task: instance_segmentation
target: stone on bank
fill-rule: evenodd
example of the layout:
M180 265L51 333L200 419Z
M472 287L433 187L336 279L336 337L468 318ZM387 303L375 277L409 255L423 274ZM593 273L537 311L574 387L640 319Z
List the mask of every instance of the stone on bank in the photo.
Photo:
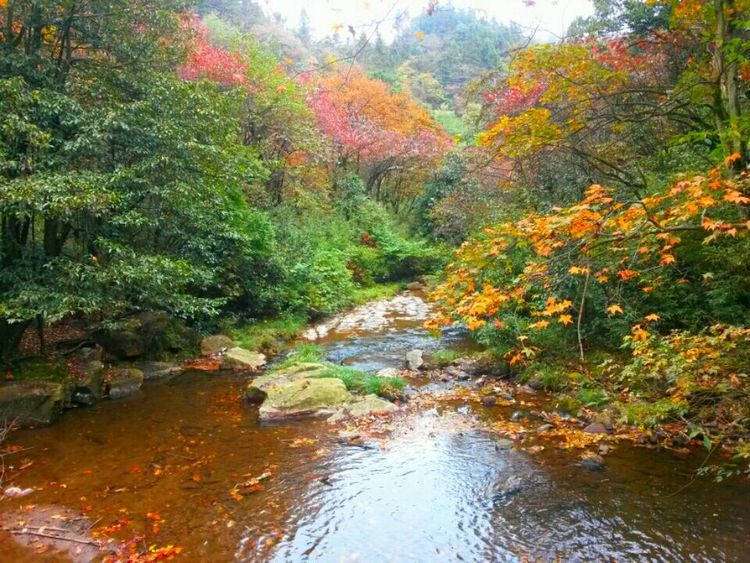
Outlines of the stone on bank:
M9 383L0 386L0 420L24 426L46 425L52 423L61 413L66 400L66 391L63 383L43 381Z

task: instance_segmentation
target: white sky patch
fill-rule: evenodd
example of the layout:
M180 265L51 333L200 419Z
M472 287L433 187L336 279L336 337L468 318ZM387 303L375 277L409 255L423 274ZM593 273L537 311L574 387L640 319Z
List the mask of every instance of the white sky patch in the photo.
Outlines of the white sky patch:
M314 37L318 39L331 35L338 26L342 36L346 34L349 25L353 26L358 33L372 31L376 22L386 19L378 29L387 41L394 36L394 18L406 9L412 18L425 11L429 0L258 0L268 14L282 13L288 27L295 29L299 26L299 17L303 8L307 11ZM576 17L591 15L593 10L591 0L537 0L533 3L522 0L451 0L456 8L474 8L481 17L495 18L498 22L507 23L515 21L531 32L537 28L537 39L552 39L563 36L569 25ZM438 2L438 9L447 2Z

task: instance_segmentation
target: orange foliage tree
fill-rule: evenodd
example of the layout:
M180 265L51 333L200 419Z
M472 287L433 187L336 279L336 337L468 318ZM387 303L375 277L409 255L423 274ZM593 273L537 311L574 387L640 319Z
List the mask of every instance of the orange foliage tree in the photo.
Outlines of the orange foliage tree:
M474 330L489 326L512 335L517 343L506 354L511 364L528 361L540 350L534 343L536 335L551 330L559 331L569 326L577 332L577 343L582 360L584 352L583 324L603 317L613 321L621 317L630 326L629 337L636 342L648 339L651 324L661 321L662 313L657 308L661 291L671 291L675 285L701 284L706 273L685 265L697 249L718 241L732 252L747 252L747 236L750 229L747 207L750 202L750 181L746 172L736 179L716 167L706 176L695 176L675 183L660 193L640 198L620 198L613 190L593 184L577 204L548 213L528 215L521 220L485 228L481 235L465 243L457 253L456 261L448 267L448 279L434 294L442 313L428 324L433 329L460 319ZM594 302L602 310L591 310ZM728 165L740 155L728 158Z
M411 201L418 193L424 178L435 169L439 161L451 145L451 139L431 117L428 112L406 94L392 92L384 82L368 78L360 70L352 69L348 72L335 72L323 78L309 104L315 110L320 130L332 140L335 152L334 160L346 170L353 170L362 175L368 192L378 199L397 207L404 201Z

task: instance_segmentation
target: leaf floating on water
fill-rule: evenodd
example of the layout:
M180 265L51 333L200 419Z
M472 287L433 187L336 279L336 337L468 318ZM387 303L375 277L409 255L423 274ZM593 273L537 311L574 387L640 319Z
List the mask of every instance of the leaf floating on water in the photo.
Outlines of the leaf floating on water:
M317 439L305 438L298 438L293 440L289 446L291 448L299 448L305 446L309 446L313 445L317 443Z
M269 471L266 471L258 476L241 483L237 483L230 492L230 495L236 500L240 500L245 495L259 492L262 488L261 482L271 478L273 474Z

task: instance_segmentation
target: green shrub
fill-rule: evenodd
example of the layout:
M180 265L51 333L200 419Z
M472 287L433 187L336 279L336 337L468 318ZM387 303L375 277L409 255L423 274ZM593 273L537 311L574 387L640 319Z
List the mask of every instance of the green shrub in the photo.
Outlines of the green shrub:
M587 407L594 408L603 406L609 403L611 400L608 394L603 389L596 387L583 387L577 392L577 397L581 404Z
M348 265L352 272L353 277L356 282L363 285L371 285L378 282L384 282L390 278L390 268L385 256L379 248L366 246L354 246L351 251L349 264Z
M279 349L285 341L293 338L307 325L307 318L302 315L287 315L277 319L256 321L224 330L242 347L251 350L265 351Z

